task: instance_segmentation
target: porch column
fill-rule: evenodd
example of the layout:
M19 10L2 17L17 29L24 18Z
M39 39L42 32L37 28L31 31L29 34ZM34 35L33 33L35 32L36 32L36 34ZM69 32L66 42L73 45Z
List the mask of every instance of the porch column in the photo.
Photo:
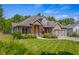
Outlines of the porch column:
M22 26L18 27L18 29L22 34L22 27L20 27Z
M31 28L31 32L34 33L34 24L32 24Z
M48 28L47 26L46 31L48 34Z

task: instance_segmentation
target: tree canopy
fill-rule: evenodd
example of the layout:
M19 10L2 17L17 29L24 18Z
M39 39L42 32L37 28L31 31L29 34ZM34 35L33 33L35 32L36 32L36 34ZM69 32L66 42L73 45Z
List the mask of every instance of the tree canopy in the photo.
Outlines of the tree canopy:
M3 9L1 4L0 7L0 30L1 32L4 28L4 18L2 17L3 15Z
M0 7L0 19L3 15L3 9L1 4Z
M4 33L10 33L11 31L11 20L10 19L6 19L4 22Z
M57 20L53 17L48 17L48 21L55 21Z
M16 15L15 14L13 18L12 16L12 22L19 22L20 21L22 16L17 14Z
M59 20L59 23L65 25L72 24L76 21L75 20L74 18L65 18L61 20Z
M17 14L15 15L11 18L12 22L15 22L16 23L24 20L30 17L31 16L24 16Z
M41 13L38 13L37 16L41 16Z

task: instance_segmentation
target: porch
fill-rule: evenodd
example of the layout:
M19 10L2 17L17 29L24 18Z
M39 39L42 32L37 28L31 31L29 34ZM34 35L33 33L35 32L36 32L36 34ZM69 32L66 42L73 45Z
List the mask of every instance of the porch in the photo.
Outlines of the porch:
M42 26L40 25L36 25L32 24L29 26L18 26L18 30L23 34L41 34L42 32Z

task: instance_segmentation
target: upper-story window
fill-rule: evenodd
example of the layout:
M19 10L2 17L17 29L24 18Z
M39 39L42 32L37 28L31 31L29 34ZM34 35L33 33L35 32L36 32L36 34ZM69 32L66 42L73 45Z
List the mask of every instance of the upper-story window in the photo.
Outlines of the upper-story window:
M42 24L45 25L47 25L47 19L45 18L42 19Z

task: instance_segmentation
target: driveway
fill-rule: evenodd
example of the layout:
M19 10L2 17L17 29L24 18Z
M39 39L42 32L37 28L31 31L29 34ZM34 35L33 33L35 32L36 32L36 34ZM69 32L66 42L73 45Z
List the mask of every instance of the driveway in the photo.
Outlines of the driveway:
M79 38L71 37L63 36L59 36L58 39L65 40L70 40L79 42Z

